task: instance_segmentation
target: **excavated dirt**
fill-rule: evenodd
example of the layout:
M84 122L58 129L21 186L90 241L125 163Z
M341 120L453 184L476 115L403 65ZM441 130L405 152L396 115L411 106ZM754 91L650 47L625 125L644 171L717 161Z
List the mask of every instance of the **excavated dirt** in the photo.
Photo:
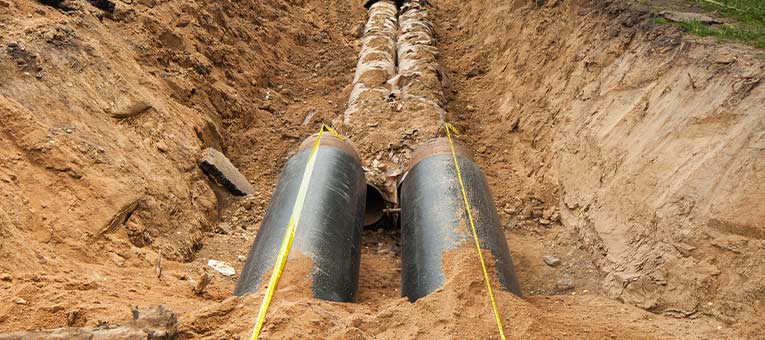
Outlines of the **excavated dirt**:
M247 338L264 292L231 298L236 278L221 275L207 266L207 259L224 261L240 271L284 162L307 136L327 122L352 139L360 151L370 180L391 192L415 144L440 134L439 114L403 97L369 103L343 124L366 13L360 1L314 0L238 1L122 0L113 14L104 13L83 0L64 0L60 9L32 1L0 0L0 259L0 332L126 322L132 307L164 304L177 313L182 337ZM616 1L439 0L430 9L445 74L447 113L489 179L525 296L496 292L507 335L514 338L757 338L765 334L765 94L762 52L686 36L672 27L651 25L651 15ZM449 279L443 288L413 304L399 297L400 266L398 232L388 229L369 229L364 234L358 304L334 303L307 298L307 264L289 262L263 331L268 338L497 338L497 332L474 249L456 250L443 259ZM252 183L256 193L237 200L215 185L198 169L197 160L208 146L223 151ZM200 294L193 291L205 273L214 279ZM550 267L541 259L550 254L561 262Z

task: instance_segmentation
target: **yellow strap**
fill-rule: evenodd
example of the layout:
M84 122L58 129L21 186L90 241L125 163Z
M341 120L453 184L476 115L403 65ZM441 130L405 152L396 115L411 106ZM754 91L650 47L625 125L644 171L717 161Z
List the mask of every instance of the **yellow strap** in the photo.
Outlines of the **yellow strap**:
M339 135L336 131L326 124L323 124L315 141L307 162L305 170L285 235L282 242L274 269L269 281L266 293L259 310L257 321L252 333L251 340L257 340L264 324L267 312L282 273L287 261L294 238L296 228L299 223L308 188L312 174L322 135L325 130L329 132L338 139L345 140L345 138Z
M468 217L476 247L482 268L485 282L492 306L499 333L502 340L506 340L501 319L493 292L484 258L481 249L469 202L458 162L451 134L452 132L456 135L459 135L459 131L450 123L445 123L446 132L450 145L452 155L458 178Z

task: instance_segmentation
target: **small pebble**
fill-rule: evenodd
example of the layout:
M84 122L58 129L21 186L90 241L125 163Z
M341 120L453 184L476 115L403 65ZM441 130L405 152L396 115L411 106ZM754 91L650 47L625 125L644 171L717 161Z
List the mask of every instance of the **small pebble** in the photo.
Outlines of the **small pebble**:
M574 282L570 279L561 279L556 282L556 287L557 289L562 291L569 290L575 288L575 286Z
M546 255L542 258L545 263L550 266L557 266L559 263L560 265L560 259L554 256L550 255Z

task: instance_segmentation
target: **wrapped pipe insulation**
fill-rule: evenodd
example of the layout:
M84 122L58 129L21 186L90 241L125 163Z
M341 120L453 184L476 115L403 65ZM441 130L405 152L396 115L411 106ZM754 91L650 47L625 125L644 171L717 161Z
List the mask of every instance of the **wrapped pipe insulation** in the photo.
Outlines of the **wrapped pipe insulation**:
M442 266L443 257L451 250L475 246L448 140L443 137L424 144L415 149L408 171L400 182L402 262L402 273L401 277L402 295L413 301L425 296L443 286L446 279ZM519 296L521 292L516 276L511 256L490 191L486 178L465 147L457 143L455 148L481 247L490 251L495 260L496 266L488 269L496 274L503 288ZM480 265L476 253L476 266Z
M396 75L396 55L397 7L393 1L383 0L371 4L368 13L368 20L365 26L361 50L353 82L347 110L344 115L344 123L349 124L352 115L360 110L368 101L383 100L389 95L390 90L387 85L387 81Z
M290 257L308 256L312 263L311 277L313 297L330 301L355 302L357 292L360 261L360 245L364 219L365 198L367 187L358 153L350 142L340 140L325 133L321 140L302 211L302 216L297 226ZM253 244L234 292L238 296L257 291L264 282L264 276L271 273L293 210L309 155L312 149L316 135L304 141L297 153L289 159L283 170L269 206Z
M446 102L442 89L447 77L437 61L438 51L432 23L429 17L428 8L429 4L427 0L411 0L403 3L399 16L399 30L397 42L398 74L391 82L394 88L400 90L402 99L417 101L439 113L439 118L443 120L446 113L443 107Z

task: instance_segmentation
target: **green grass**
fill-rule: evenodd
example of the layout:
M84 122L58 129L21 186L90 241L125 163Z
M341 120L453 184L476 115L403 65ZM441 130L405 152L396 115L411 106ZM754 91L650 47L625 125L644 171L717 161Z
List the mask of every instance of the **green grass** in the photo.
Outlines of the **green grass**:
M693 0L701 6L709 9L714 10L727 17L735 19L743 23L759 24L761 29L765 22L765 1L759 0Z
M765 0L688 0L691 2L718 15L733 20L729 23L710 25L695 21L688 21L679 23L680 26L687 31L700 36L712 36L725 41L736 41L760 48L765 49ZM667 23L667 20L663 18L657 18L653 21L660 24Z

